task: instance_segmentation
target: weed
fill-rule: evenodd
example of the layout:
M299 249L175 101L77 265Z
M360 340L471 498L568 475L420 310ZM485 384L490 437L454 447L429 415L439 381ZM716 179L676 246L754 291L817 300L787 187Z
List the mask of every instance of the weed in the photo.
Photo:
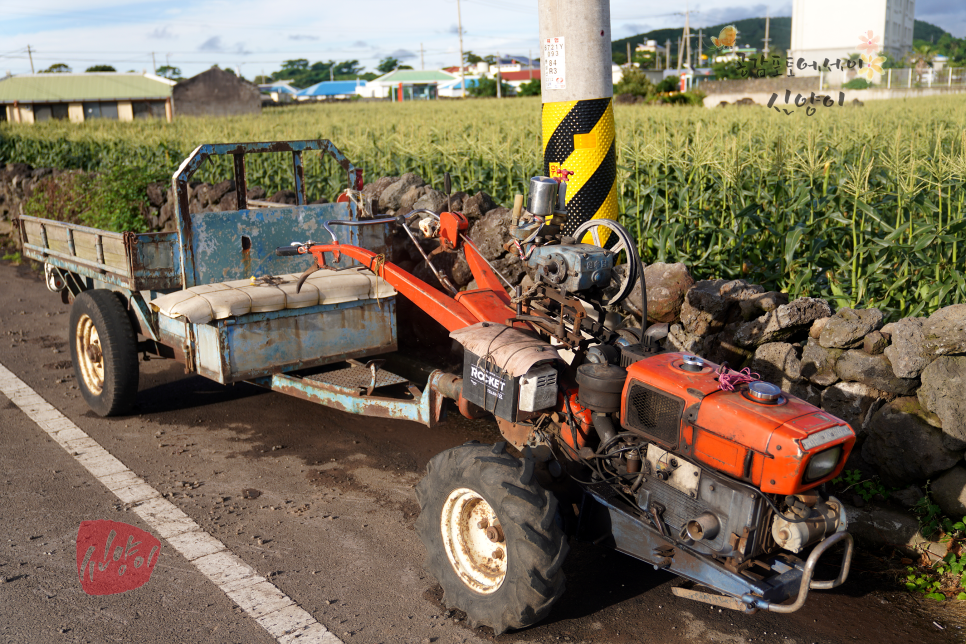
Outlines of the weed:
M887 500L891 495L892 490L883 485L876 476L864 479L860 470L844 470L840 476L833 479L832 484L844 485L843 492L852 488L864 501L869 502L878 494Z
M11 262L16 265L20 264L22 260L21 252L14 251L16 252L5 253L0 259Z

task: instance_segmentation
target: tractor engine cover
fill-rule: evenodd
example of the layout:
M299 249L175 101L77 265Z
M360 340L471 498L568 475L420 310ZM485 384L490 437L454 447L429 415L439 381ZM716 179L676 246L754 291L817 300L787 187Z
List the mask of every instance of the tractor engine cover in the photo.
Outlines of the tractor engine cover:
M594 287L604 287L609 284L615 259L614 254L605 249L587 244L561 244L535 247L528 261L528 265L536 269L539 276L560 288L570 292L582 291Z
M555 406L557 398L557 370L554 363L562 362L557 352L551 345L519 329L491 322L483 322L451 332L450 336L464 347L463 397L499 418L515 423L519 414L539 411Z

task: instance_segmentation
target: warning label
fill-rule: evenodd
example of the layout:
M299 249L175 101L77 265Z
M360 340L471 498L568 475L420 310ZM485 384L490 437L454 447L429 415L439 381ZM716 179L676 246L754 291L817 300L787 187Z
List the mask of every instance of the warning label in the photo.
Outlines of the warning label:
M565 41L564 37L545 38L541 59L541 74L546 80L545 89L565 89L566 84L565 59Z

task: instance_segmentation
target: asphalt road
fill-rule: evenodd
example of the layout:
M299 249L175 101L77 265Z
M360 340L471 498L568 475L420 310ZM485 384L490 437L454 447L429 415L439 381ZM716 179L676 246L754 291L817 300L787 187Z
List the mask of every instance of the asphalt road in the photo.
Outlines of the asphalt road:
M439 585L423 569L423 549L412 528L418 511L413 489L431 455L471 439L492 443L499 439L494 425L456 421L432 430L412 423L351 416L244 384L225 387L185 373L180 365L160 359L142 363L139 402L132 416L102 420L87 409L74 380L67 347L68 308L29 268L0 265L0 363L187 515L344 642L637 642L776 642L784 644L871 642L890 644L963 642L964 634L957 606L924 602L898 589L893 564L872 552L859 552L849 581L838 590L813 593L804 609L792 615L742 615L675 598L670 589L677 579L623 555L576 542L565 565L568 590L546 621L529 629L495 638L488 628L471 629L460 612L441 606ZM153 530L19 408L0 393L0 642L272 642L276 640L164 540L156 569L146 585L119 595L86 595L78 582L74 543L81 521L110 519Z

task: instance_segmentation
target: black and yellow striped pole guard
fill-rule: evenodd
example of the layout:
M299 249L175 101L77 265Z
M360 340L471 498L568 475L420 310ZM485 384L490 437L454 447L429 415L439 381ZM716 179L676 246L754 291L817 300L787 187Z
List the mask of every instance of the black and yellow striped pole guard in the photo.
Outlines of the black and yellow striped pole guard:
M541 44L542 122L544 174L555 178L561 168L573 173L568 182L566 196L568 218L561 231L568 236L580 225L593 218L617 219L616 156L615 128L612 101L613 90L609 0L539 0L539 9Z

